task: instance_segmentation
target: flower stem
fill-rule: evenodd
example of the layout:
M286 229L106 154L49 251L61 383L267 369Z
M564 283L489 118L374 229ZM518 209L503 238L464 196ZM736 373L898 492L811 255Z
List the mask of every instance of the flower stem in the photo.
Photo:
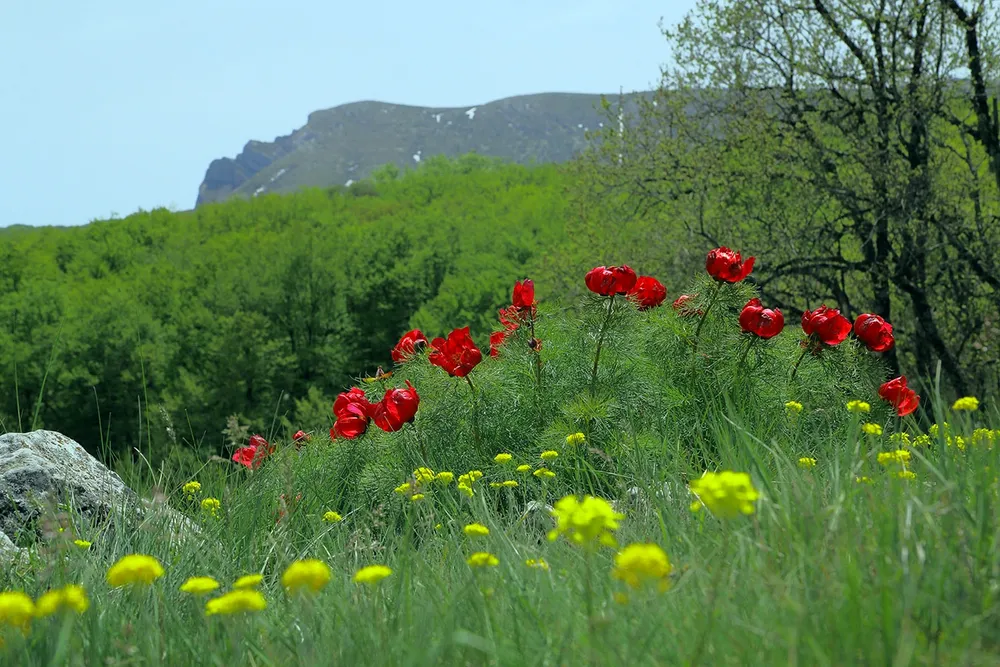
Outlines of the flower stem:
M791 375L791 379L795 378L799 367L802 361L809 350L808 345L802 353L794 365L793 370Z
M738 367L742 367L746 361L750 351L756 342L758 338L754 337L748 340L745 348L740 358L738 363Z
M465 378L470 388L473 403L472 410L472 421L474 441L477 451L482 455L481 436L479 430L478 408L477 401L477 393L470 377L466 374Z
M600 355L605 334L608 326L610 322L612 313L614 300L616 295L612 294L608 302L608 307L606 315L600 331L597 345L595 355L590 386L590 394L594 394L596 387L598 367Z
M588 630L589 638L588 645L589 661L591 665L598 665L595 654L596 628L594 613L591 554L589 548L584 553L585 567L585 601L588 623Z
M727 569L730 538L730 531L726 530L723 540L722 556L717 563L717 567L712 580L707 607L709 616L704 626L692 657L688 664L692 667L698 664L706 646L708 638L711 633L715 617L715 608L724 570Z
M716 288L702 317L695 332L694 351L696 352L698 348L700 333L705 322L712 308L715 304L721 292L721 282L716 282Z

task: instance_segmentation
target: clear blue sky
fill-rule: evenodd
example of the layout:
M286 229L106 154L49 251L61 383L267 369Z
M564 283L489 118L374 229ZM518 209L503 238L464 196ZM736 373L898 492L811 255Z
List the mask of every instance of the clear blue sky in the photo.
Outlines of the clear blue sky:
M207 165L213 158L236 155L250 138L269 141L302 125L311 111L365 99L429 106L470 106L513 95L541 92L611 92L646 89L655 84L668 52L657 22L674 23L695 0L514 0L486 3L470 0L383 0L376 2L333 0L175 0L167 3L130 0L11 0L0 3L0 130L5 151L0 161L0 224L71 225L156 207L192 208Z

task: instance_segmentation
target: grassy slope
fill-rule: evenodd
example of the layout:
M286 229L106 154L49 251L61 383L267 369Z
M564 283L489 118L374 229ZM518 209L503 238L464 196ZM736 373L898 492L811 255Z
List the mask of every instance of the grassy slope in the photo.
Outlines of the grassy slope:
M587 302L580 320L544 303L537 331L544 342L542 385L538 390L523 334L474 370L475 407L467 385L418 358L397 369L392 384L412 379L423 397L415 424L391 435L372 428L360 440L328 444L319 432L300 452L287 443L254 475L213 463L160 481L160 488L201 523L205 539L170 546L158 526L99 532L80 524L55 535L33 569L0 573L0 586L38 593L50 586L79 581L91 592L93 608L79 621L39 620L27 641L8 631L8 658L22 665L48 664L54 654L118 665L141 657L148 664L425 664L990 665L1000 647L1000 603L997 598L1000 447L970 441L974 426L1000 424L996 410L952 416L925 391L922 412L899 421L873 393L881 377L879 364L851 342L804 362L796 379L789 378L800 333L791 329L743 357L735 313L750 288L728 289L702 332L698 355L690 352L694 324L665 308L642 314L627 306L613 319L602 355L595 399L587 391L596 337L603 324L604 302ZM544 537L553 524L544 507L567 492L605 494L626 516L616 534L620 543L658 542L674 565L670 591L627 591L609 576L614 550L589 551ZM726 521L691 511L686 483L708 467L748 471L761 494L754 515ZM228 588L237 575L262 571L267 610L247 617L203 617L202 602L176 590L187 576L213 574ZM486 473L471 499L448 487L431 486L418 503L389 491L422 463L458 474L474 467ZM106 567L129 551L154 554L168 570L152 591L111 591L103 580ZM295 598L283 593L279 577L290 561L318 557L331 565L333 580L317 597ZM914 436L946 417L952 425L929 444L911 448L913 480L898 479L900 464L880 465L875 454L897 448L889 434L905 428ZM491 461L500 450L537 467L541 450L559 449L549 482ZM220 518L212 519L182 497L179 486L191 476L223 504ZM370 563L387 563L395 572L372 590L351 583L352 572ZM497 555L498 567L472 570L464 559L480 549ZM869 400L872 414L850 415L843 407L848 397ZM489 537L469 538L461 529L472 520L489 526ZM567 432L586 431L587 446L574 449L563 443ZM803 402L804 412L789 418L782 404L791 397ZM861 434L861 420L883 425L881 437ZM95 542L87 553L68 544L77 535ZM965 449L945 443L948 434L965 434ZM488 482L518 479L515 489L492 489ZM340 524L321 521L328 509L345 515ZM527 568L528 558L545 558L549 570ZM816 457L816 468L798 468L800 456ZM383 389L374 383L366 388L377 399ZM473 447L477 428L484 446Z

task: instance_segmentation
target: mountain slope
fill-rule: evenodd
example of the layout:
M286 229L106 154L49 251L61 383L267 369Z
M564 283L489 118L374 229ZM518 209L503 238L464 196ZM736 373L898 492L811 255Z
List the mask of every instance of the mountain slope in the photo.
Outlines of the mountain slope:
M287 192L306 186L329 186L363 179L379 166L392 163L403 169L436 154L455 156L472 152L519 162L558 162L568 160L585 146L585 130L599 128L604 118L600 111L600 95L560 93L545 93L507 98L477 106L454 108L430 108L366 101L348 104L310 114L306 125L272 142L249 141L237 157L216 159L210 165L199 189L197 205L222 200L234 195L251 196L268 192Z

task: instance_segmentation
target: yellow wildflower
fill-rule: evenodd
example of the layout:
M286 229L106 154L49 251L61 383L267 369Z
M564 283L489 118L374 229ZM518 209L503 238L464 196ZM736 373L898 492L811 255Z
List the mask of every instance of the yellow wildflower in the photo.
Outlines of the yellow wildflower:
M195 576L187 579L180 587L180 591L196 595L205 595L219 588L220 586L219 582L212 577L202 576Z
M806 469L815 467L817 465L817 461L815 458L807 457L802 457L798 459L798 464L800 468Z
M540 569L548 571L550 568L547 562L543 559L539 558L540 559L528 559L524 562L529 568Z
M577 432L569 435L566 438L566 444L570 446L577 446L583 444L585 441L585 434L581 432Z
M560 535L565 535L570 541L583 546L591 546L597 543L613 547L617 545L612 532L618 528L618 522L625 516L616 512L606 500L587 495L581 500L572 495L562 498L555 505L551 515L557 519L557 525L548 535L549 541L554 541Z
M495 567L499 565L499 561L497 557L488 552L476 552L469 556L467 560L468 565L472 567Z
M741 514L750 516L754 511L753 502L759 498L759 493L754 487L748 474L729 471L724 471L719 473L707 472L700 478L693 480L688 487L698 497L700 504L696 502L691 507L692 511L696 511L703 505L720 518L729 519Z
M506 480L501 483L501 487L502 486L506 488L513 488L518 486L519 484L517 481L513 480Z
M884 465L888 465L895 463L906 464L912 459L909 450L899 449L892 452L880 452L877 456L878 463Z
M889 442L898 446L911 446L911 441L910 437L908 433L904 431L905 432L900 432L894 433L890 435Z
M504 464L510 462L513 458L511 454L507 453L498 453L494 458L495 463Z
M912 445L915 447L925 447L929 446L931 442L931 438L926 434L922 434L913 439Z
M35 604L27 594L18 591L14 592L0 592L0 626L7 625L17 628L25 632L29 631L32 618L35 613Z
M883 429L879 424L873 423L866 423L861 426L863 432L870 435L878 436L882 435Z
M872 484L873 480L867 476L859 476L855 478L855 482L861 484Z
M531 466L527 464L521 464L523 465L519 465L516 469L516 472L522 473L526 473L531 472Z
M417 486L434 481L435 477L434 471L426 467L420 467L413 471L413 476Z
M218 517L218 513L221 507L221 503L218 499L211 497L202 499L201 504L201 509L213 517Z
M62 588L49 591L40 596L35 604L35 616L40 617L48 616L63 610L72 611L82 615L89 607L89 601L86 591L82 586L70 584Z
M946 437L950 432L950 426L948 422L944 422L940 427L936 423L931 426L928 430L929 434L932 438L937 438L939 434L942 430Z
M466 495L470 498L474 496L474 492L470 484L460 483L456 486L460 492Z
M334 511L326 511L323 516L323 521L329 523L336 523L342 521L342 516L338 513Z
M383 565L371 565L360 569L354 574L353 581L356 583L361 583L373 585L392 574L392 570L388 567Z
M82 549L89 549L93 544L89 541L79 539L74 540L74 545Z
M953 403L952 409L956 411L973 411L977 410L979 406L979 400L975 397L968 396L960 398Z
M895 476L901 479L908 480L912 480L916 478L916 474L914 472L907 470L903 470L895 473Z
M540 458L545 461L551 461L556 459L559 455L558 451L552 450L546 450L541 453Z
M490 531L487 527L479 523L473 523L466 525L463 529L464 533L469 536L488 536Z
M421 493L415 493L417 494L413 494L410 498L411 502L417 502L421 501L425 499L425 494Z
M239 577L233 584L233 588L241 590L252 589L260 585L263 578L262 574L252 574Z
M205 608L206 615L229 615L247 612L260 611L266 608L266 602L263 596L259 591L252 589L238 589L208 601Z
M394 488L394 492L401 495L410 493L413 489L410 482L406 482Z
M455 476L453 472L445 471L436 474L434 480L444 485L448 485L454 480Z
M187 496L193 496L197 494L202 488L201 484L197 481L189 481L183 485L182 489L183 493Z
M657 583L658 590L663 591L669 587L670 582L669 577L672 567L664 551L657 544L633 544L628 546L615 556L615 565L611 573L611 577L624 581L630 588L637 589L648 583Z
M852 400L847 403L847 411L854 413L869 413L871 410L870 404L866 402L858 400Z
M553 478L557 475L554 472L545 468L539 468L532 473L535 477L540 479Z
M948 437L946 441L946 446L950 447L954 446L963 451L965 450L966 446L966 442L962 436L955 436L953 437Z
M149 585L165 573L164 569L158 560L152 556L139 554L132 554L123 557L108 570L106 577L108 583L113 587L119 587L131 584L138 584Z
M983 445L992 446L993 443L997 438L1000 431L995 431L985 428L978 428L972 433L971 442L974 445Z
M290 564L282 576L282 584L289 592L308 591L317 592L325 586L331 580L331 570L327 564L321 560L315 559L297 560Z
M784 404L785 409L788 413L793 415L801 413L803 409L803 405L799 402L792 400L794 401L789 401Z

